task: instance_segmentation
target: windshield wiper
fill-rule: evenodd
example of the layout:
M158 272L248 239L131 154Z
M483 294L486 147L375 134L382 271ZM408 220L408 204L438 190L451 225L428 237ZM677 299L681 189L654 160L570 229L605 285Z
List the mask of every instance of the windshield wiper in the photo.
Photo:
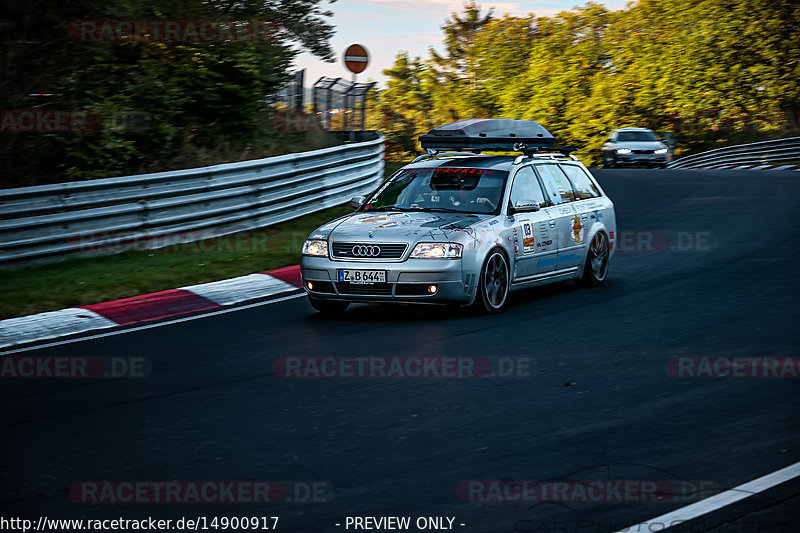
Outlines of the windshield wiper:
M380 209L383 210L393 210L397 211L408 212L418 211L421 209L417 208L413 208L400 206L393 205Z
M456 209L441 207L424 207L417 209L418 211L433 212L445 212L452 213L467 214L468 212Z
M463 214L469 214L468 212L456 209L441 207L407 207L394 205L373 209L371 209L371 212L386 211L416 212L443 212Z
M407 208L400 206L390 206L377 207L372 207L367 211L363 211L372 213L376 212L395 211L417 211L418 209Z

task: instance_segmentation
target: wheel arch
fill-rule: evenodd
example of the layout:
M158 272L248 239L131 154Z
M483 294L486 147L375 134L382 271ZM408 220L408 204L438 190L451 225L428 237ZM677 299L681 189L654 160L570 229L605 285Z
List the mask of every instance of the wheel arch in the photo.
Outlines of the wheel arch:
M592 226L590 232L584 241L586 246L582 266L576 274L575 278L578 279L582 276L589 258L589 253L590 245L595 236L599 233L605 234L609 249L609 258L610 260L612 249L612 243L610 233L603 222L596 222Z
M506 263L506 293L504 301L502 305L494 311L488 311L492 313L500 312L505 306L511 291L511 286L513 273L511 260L509 252L502 244L502 242L497 242L489 246L483 257L478 275L479 277L473 301L473 305L477 305L483 297L482 291L484 271L490 258L494 255L496 250ZM487 306L484 302L481 306Z

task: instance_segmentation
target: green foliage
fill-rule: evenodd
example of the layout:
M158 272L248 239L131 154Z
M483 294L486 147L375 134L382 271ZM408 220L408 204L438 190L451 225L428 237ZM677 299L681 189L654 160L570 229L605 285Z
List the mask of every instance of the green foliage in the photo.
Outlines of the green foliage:
M445 53L442 57L431 50L429 60L411 59L405 53L398 54L394 68L386 70L390 88L373 98L371 118L390 117L389 147L392 158L413 155L416 137L435 126L465 118L489 117L537 120L555 134L563 145L579 147L578 155L588 162L597 162L599 149L610 130L625 126L641 126L673 133L684 151L736 137L781 134L787 112L799 109L800 95L800 4L791 0L641 0L620 11L613 11L593 2L548 18L534 16L493 18L473 2L465 4L463 17L453 14L443 25Z
M193 151L212 152L223 146L234 152L270 155L270 150L294 136L273 130L265 99L285 82L294 57L303 49L329 60L334 56L328 41L334 32L317 0L244 0L236 3L220 0L177 0L170 3L127 0L50 2L43 5L21 0L6 0L0 13L0 70L5 74L0 81L0 109L82 110L102 118L102 126L83 133L0 133L0 171L3 187L167 169L184 154ZM122 42L87 42L69 38L70 23L84 20L265 21L278 29L269 40L219 40L215 42L157 42L141 40ZM28 97L29 93L49 93L50 97Z

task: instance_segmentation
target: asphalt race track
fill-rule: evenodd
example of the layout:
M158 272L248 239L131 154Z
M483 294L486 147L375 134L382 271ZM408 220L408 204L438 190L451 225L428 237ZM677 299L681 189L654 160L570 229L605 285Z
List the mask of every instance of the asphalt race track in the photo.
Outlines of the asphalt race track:
M699 499L692 491L664 494L655 501L616 501L472 502L456 489L467 480L616 480L633 480L725 490L800 461L800 378L676 378L667 371L670 357L799 356L800 249L794 237L800 218L800 174L780 171L683 171L629 169L594 171L617 207L619 234L607 284L597 289L578 289L567 283L515 293L505 314L482 317L435 308L356 306L338 318L319 315L301 298L159 327L31 351L25 355L145 357L152 369L147 378L95 380L0 380L2 443L0 450L0 502L5 516L64 518L279 516L279 532L344 532L346 516L455 517L454 530L470 532L559 531L608 532L664 514ZM280 356L378 356L486 357L492 364L524 356L532 363L528 375L471 379L354 378L304 379L277 377L272 366ZM280 480L290 488L288 500L264 504L81 503L68 493L73 483L93 480L139 481ZM675 531L798 531L800 519L800 484L795 480L682 526ZM315 482L336 492L308 503L302 482Z

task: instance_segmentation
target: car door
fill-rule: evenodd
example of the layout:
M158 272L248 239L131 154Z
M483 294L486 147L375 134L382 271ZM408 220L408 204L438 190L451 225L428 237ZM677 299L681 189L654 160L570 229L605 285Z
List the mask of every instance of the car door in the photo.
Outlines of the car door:
M576 201L575 193L568 178L555 161L536 164L535 168L541 179L549 199L555 204L547 209L551 218L555 223L555 236L558 249L556 271L574 269L582 264L586 249L585 238L587 233L586 228L589 218L587 209L581 203Z
M540 182L531 166L527 165L518 169L513 178L510 194L510 203L509 207L513 207L518 201L537 202L541 207L539 211L515 214L512 231L514 240L515 264L513 276L515 281L523 281L528 278L555 270L557 261L557 247L554 236L555 226L551 219L547 201Z
M601 221L605 224L611 222L611 233L608 237L612 239L615 225L613 221L613 210L600 200L602 196L601 192L595 184L587 169L578 163L562 162L559 166L565 173L575 194L575 201L573 205L581 219L585 236L591 235L593 225ZM587 251L590 243L584 243ZM608 215L611 219L605 219Z

